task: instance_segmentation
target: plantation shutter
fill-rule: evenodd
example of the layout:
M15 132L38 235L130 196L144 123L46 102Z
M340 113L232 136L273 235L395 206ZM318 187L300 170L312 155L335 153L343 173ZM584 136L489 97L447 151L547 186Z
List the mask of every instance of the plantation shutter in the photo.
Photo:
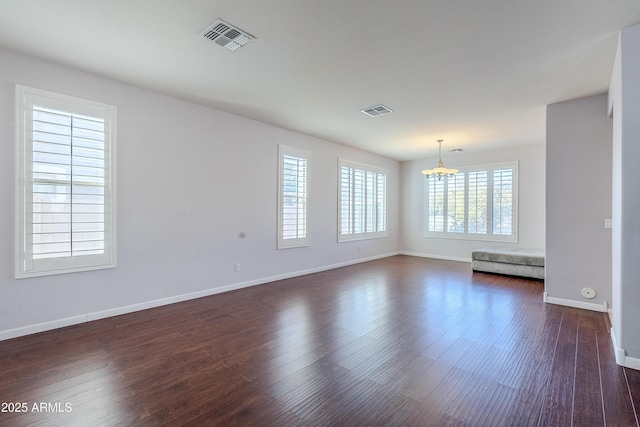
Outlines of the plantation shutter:
M299 246L304 246L308 244L308 152L280 145L280 154L279 217L278 248L283 248Z
M517 238L517 162L503 163L465 168L455 175L441 179L426 177L425 182L425 237L445 237L482 240L491 240L515 242Z
M104 253L105 207L104 189L105 185L105 144L104 119L81 116L63 111L37 106L33 106L33 191L32 195L33 211L32 233L33 239L33 259L76 256Z
M493 221L493 234L500 235L511 235L513 231L513 169L499 169L493 171L493 212L492 217Z
M19 267L16 272L17 277L115 267L115 239L113 203L112 149L114 145L112 129L115 112L111 107L37 90L19 87L24 120L19 143L23 158L18 167L22 177L22 186L18 191L22 208L20 214L20 230Z
M446 205L447 209L447 231L454 233L465 233L465 173L458 173L446 179L447 193L447 201Z
M364 165L359 165L341 160L339 168L339 231L338 241L361 238L380 237L386 235L386 173Z
M378 173L376 176L376 213L375 211L376 219L376 228L372 231L379 232L385 232L386 230L386 174Z
M487 171L473 171L468 173L468 232L471 234L487 234L488 203L487 196L488 175Z
M444 185L445 181L436 179L427 179L428 192L427 199L427 229L431 232L444 232L444 216L445 208Z

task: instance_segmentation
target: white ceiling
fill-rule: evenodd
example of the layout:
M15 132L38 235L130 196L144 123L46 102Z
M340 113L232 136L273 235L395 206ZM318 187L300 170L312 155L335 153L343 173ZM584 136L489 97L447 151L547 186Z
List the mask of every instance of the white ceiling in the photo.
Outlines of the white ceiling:
M358 147L402 161L437 154L437 139L444 139L443 150L457 148L472 151L545 142L545 105L607 91L620 28L640 22L639 0L322 0L0 0L0 47L89 71L106 77L335 142ZM198 35L219 17L258 38L233 53ZM395 112L371 119L359 110L382 103Z

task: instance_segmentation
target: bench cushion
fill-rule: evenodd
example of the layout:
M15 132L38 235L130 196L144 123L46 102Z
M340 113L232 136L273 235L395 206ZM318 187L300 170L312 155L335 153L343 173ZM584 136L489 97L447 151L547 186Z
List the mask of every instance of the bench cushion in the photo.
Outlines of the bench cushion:
M536 266L502 263L478 260L472 260L472 270L474 271L507 275L524 277L544 280L545 276L544 266Z
M472 254L472 260L510 264L544 267L544 252L526 249L491 248L486 248L473 251Z

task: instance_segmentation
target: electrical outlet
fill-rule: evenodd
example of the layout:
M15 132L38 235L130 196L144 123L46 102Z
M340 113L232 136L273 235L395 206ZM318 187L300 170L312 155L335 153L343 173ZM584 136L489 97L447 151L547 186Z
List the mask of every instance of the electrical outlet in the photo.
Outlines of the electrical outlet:
M234 270L235 272L239 272L240 270L240 263L235 263L234 266Z

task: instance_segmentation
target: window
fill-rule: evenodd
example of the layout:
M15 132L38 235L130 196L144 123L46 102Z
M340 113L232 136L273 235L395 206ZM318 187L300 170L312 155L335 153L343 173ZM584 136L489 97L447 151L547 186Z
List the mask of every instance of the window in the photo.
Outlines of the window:
M339 160L339 224L338 241L383 237L387 237L386 222L386 183L387 171L382 169L350 162L343 160Z
M19 278L115 267L116 260L115 253L115 129L116 111L115 107L21 86L16 86L17 120L17 172L18 176L16 192L16 277Z
M308 174L309 152L282 145L279 145L279 179L278 224L278 249L305 246L309 245L308 226Z
M425 237L443 237L517 242L517 162L489 165L462 169L454 176L439 180L434 177L426 178Z

